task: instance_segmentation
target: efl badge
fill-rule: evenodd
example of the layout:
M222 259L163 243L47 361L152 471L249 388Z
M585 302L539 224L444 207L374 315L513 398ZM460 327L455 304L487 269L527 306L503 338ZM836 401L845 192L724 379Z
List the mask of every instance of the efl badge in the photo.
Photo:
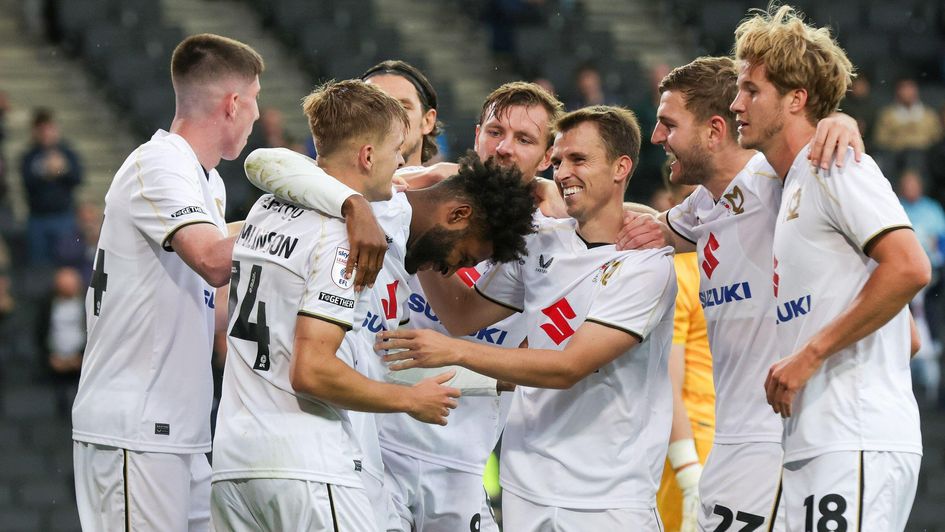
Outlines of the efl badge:
M341 247L337 247L331 273L333 282L342 289L346 289L350 288L356 272L356 267L350 280L345 278L345 269L350 255L349 250Z

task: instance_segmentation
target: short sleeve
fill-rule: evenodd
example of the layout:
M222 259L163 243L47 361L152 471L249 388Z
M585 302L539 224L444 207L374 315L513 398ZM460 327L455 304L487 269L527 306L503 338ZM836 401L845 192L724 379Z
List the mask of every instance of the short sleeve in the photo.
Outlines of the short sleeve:
M606 265L601 277L601 289L591 304L586 320L626 332L641 341L645 339L662 318L663 310L671 306L667 298L675 298L677 290L671 248L658 249L635 253L644 255L630 256L612 261Z
M679 204L670 209L667 213L667 223L672 231L691 243L695 244L698 237L694 234L693 229L697 224L693 202L696 195L695 191Z
M342 206L349 196L360 194L328 174L315 164L314 160L304 155L285 148L261 148L253 151L247 156L244 167L248 179L253 185L282 199L320 212L335 218L342 218Z
M817 182L821 184L825 211L833 227L859 246L864 253L877 237L895 228L912 228L911 224L889 182L870 157L865 157L861 164L853 161L852 154L848 154L848 161L853 162L842 168L834 169L828 174L815 176Z
M167 251L173 251L170 242L175 233L184 226L201 223L215 224L210 205L206 205L204 193L198 180L206 177L198 175L197 169L188 164L173 164L182 154L170 150L144 146L136 154L137 171L130 177L137 182L132 184L129 207L132 221L137 229L149 240L160 245Z
M344 269L349 253L347 241L343 236L343 226L338 226L340 238L328 240L317 249L310 265L311 270L306 277L304 294L300 303L298 314L323 320L338 325L347 331L352 328L358 294L354 290L353 279L344 279Z
M525 290L522 273L523 260L514 260L510 262L495 264L480 276L473 287L485 298L494 303L518 312L522 312L524 308Z

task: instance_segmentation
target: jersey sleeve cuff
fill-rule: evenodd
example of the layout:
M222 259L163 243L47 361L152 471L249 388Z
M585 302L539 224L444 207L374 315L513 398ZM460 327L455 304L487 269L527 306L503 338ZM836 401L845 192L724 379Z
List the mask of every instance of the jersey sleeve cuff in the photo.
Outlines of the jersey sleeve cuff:
M669 216L667 214L666 219L667 225L675 234L694 245L698 244L697 243L682 233L674 227L671 221Z
M878 239L886 234L899 229L904 229L915 230L911 225L903 224L898 224L886 227L878 231L868 238L866 240L861 249L868 257L873 245Z
M585 322L590 322L623 332L635 338L638 342L642 343L644 339L643 335L637 332L627 328L611 323L597 319L589 317L585 319Z
M190 220L175 226L167 232L160 246L166 251L173 252L174 250L171 244L172 239L181 228L191 225L200 224L207 224L216 225L212 220Z
M313 318L337 325L347 332L352 329L352 324L336 318L308 311L300 310L296 315Z
M498 300L489 296L484 293L475 285L473 285L474 290L481 296L485 299L493 303L513 311L519 313L523 312L523 309L516 308L516 307Z

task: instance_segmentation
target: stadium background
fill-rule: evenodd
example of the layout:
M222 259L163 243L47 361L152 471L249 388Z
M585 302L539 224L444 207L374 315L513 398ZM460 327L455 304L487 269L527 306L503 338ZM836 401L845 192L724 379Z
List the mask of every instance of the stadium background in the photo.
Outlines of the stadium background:
M240 39L256 48L267 62L260 102L264 117L256 126L248 148L283 144L305 152L308 134L298 102L320 80L355 77L380 60L401 57L427 73L439 94L439 117L446 127L440 143L447 159L471 147L480 104L489 91L504 82L519 79L547 81L570 108L583 102L576 79L579 71L597 70L600 83L599 100L635 109L648 139L655 116L655 84L671 68L702 54L728 54L733 40L732 31L749 7L764 7L764 3L735 0L155 0L0 0L0 289L0 530L78 530L72 474L69 408L76 378L55 373L49 365L42 317L56 268L74 266L88 283L104 192L125 155L159 128L167 128L174 111L168 71L170 52L184 35L208 31ZM853 0L831 3L803 0L795 3L817 24L830 24L858 68L871 80L871 92L843 105L861 121L869 142L878 111L892 100L896 81L905 76L917 81L924 104L938 111L945 102L945 6L938 0ZM30 217L20 170L20 158L29 147L34 109L48 107L83 164L83 181L75 191L76 253L30 259L27 226ZM917 496L908 530L945 531L945 395L940 384L936 352L923 359L923 379L916 379L925 449ZM945 143L940 138L930 148L907 154L907 162L925 176L928 194L941 202L945 189ZM643 160L629 187L628 198L647 202L659 186L663 152L644 142ZM242 178L240 160L219 166L228 188L228 220L240 219L257 194ZM934 337L940 329L943 317L937 284L928 291L927 314ZM886 174L895 184L902 169L893 153L887 153ZM594 74L585 72L583 83L594 89Z

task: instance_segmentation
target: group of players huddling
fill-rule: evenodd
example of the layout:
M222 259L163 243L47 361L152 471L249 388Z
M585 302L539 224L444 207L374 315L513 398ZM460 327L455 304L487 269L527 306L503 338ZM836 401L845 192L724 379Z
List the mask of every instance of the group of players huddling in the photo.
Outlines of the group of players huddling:
M484 102L475 133L475 151L454 164L422 165L435 155L437 94L423 73L401 61L383 61L358 79L326 83L304 98L303 109L316 143L317 162L284 149L258 149L246 158L247 178L265 191L243 223L224 224L225 190L215 165L238 156L256 119L263 60L250 46L209 33L186 38L173 53L171 74L178 103L174 122L128 156L106 195L105 220L87 302L89 341L73 415L76 492L84 530L201 530L464 531L497 530L480 477L500 434L503 523L505 531L662 531L655 500L667 453L673 405L667 364L677 289L672 250L697 252L717 397L715 442L698 485L699 504L683 513L683 530L903 530L914 498L922 449L908 365L914 342L906 303L929 281L929 264L889 184L860 144L854 121L836 111L853 77L853 67L826 29L813 29L788 6L751 14L736 30L735 58L699 58L664 77L652 142L666 148L673 182L701 185L681 204L655 218L622 201L639 156L641 132L633 112L611 105L565 111L556 97L531 82L499 86ZM210 467L211 349L216 327L227 336L226 365ZM677 478L689 478L699 460L690 441L669 447ZM553 165L554 184L533 177Z

